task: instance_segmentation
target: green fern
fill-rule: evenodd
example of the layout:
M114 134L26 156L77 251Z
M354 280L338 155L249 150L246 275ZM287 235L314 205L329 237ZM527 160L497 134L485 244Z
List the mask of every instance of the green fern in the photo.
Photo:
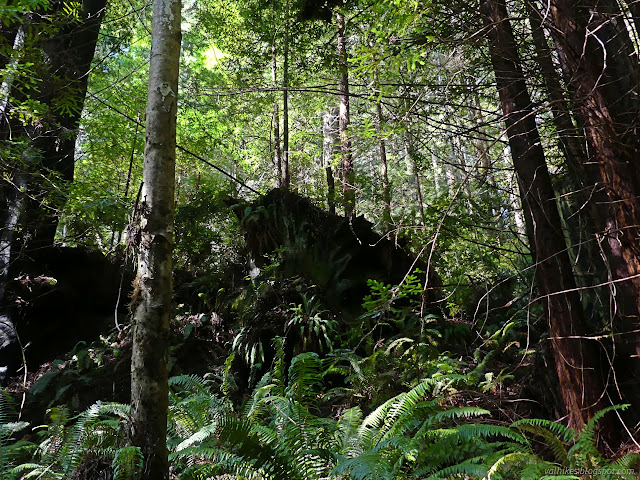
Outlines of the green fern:
M524 419L513 423L512 428L517 430L523 434L531 434L541 439L554 455L555 464L551 464L538 457L533 450L529 452L533 459L529 464L529 469L533 463L541 469L548 470L556 467L564 474L556 475L546 475L539 478L558 480L564 478L581 478L572 474L576 471L589 470L614 471L614 474L606 473L597 474L594 478L605 480L631 479L635 478L635 474L629 474L627 470L635 470L639 467L640 456L632 453L627 455L616 462L612 462L603 456L598 450L596 444L596 429L597 423L603 416L612 411L627 408L628 404L608 407L597 412L594 416L580 432L552 421L541 419ZM502 464L506 465L512 463L507 458L498 460L494 465L497 473Z
M112 464L114 480L135 480L141 477L143 466L143 455L139 447L132 446L128 446L118 450L114 456Z
M35 453L33 461L15 466L10 472L22 478L35 478L66 479L71 478L88 454L94 454L104 458L114 458L124 443L124 425L129 415L129 406L115 403L104 403L98 402L76 417L74 422L69 425L70 419L65 408L54 408L50 410L51 424L47 427L46 438L40 444Z
M537 480L542 477L545 470L555 466L549 462L544 462L535 455L529 452L512 452L500 457L489 469L487 473L487 480L494 480L502 478L503 473L515 470L522 480Z
M557 463L563 466L569 466L569 455L567 443L574 438L575 432L571 429L558 423L549 420L541 419L524 419L516 421L512 424L512 428L516 428L523 433L529 433L543 438L546 445L553 453Z
M575 443L569 451L569 455L578 455L591 456L597 458L601 458L601 455L596 446L596 430L597 422L609 412L617 410L626 410L630 405L628 404L607 407L599 411L592 417L578 434Z
M0 480L9 480L17 477L12 469L23 461L29 459L37 446L31 442L23 441L15 441L13 435L25 429L29 424L23 421L18 421L18 415L10 395L4 389L0 389Z
M294 357L289 368L289 380L287 388L285 391L285 396L307 404L313 401L317 396L317 392L321 391L322 383L322 363L318 354L311 352L305 352Z

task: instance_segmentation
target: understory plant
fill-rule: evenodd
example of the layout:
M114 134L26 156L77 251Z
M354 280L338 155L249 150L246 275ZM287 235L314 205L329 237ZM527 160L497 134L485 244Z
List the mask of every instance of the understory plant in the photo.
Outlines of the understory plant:
M456 373L433 375L368 412L361 406L334 405L330 400L337 394L325 388L326 375L334 371L335 359L308 352L295 356L287 370L283 360L284 350L280 343L274 368L264 376L242 407L237 408L220 392L214 379L183 375L170 379L170 408L168 414L168 444L172 469L180 479L222 478L292 480L351 479L355 480L402 479L580 480L585 472L593 472L589 478L607 480L636 478L640 457L633 452L613 461L607 459L596 449L596 424L601 417L617 407L602 410L579 432L555 422L542 419L522 419L508 426L487 422L490 411L474 406L453 406L447 403L448 392L470 381L469 376ZM91 462L100 463L118 480L133 480L139 477L142 461L140 450L127 444L125 431L129 406L113 403L97 403L75 418L69 418L66 408L55 408L50 411L50 424L41 433L43 439L39 444L12 439L12 433L27 426L25 422L11 422L11 402L4 396L0 432L0 479L44 478L49 479L90 478L79 476ZM552 457L539 454L541 442Z
M126 445L125 427L129 409L128 405L98 402L76 417L70 419L68 411L65 407L56 407L49 410L49 424L39 433L43 439L39 444L29 443L30 459L16 464L0 478L21 479L38 478L67 480L86 468L87 464L93 462L103 465L112 471L114 480L130 480L138 477L142 467L142 457L138 448ZM18 442L12 445L13 449L25 446L25 442ZM20 426L23 431L28 426L22 421Z

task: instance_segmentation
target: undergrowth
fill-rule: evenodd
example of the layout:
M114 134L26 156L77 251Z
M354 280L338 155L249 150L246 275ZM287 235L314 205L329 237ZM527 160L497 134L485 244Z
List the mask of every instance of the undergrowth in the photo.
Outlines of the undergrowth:
M410 278L404 289L372 282L372 293L366 300L360 337L354 342L353 331L340 333L337 323L317 296L301 293L301 302L281 305L283 332L268 345L256 341L248 327L239 331L228 345L231 352L223 365L204 375L180 375L170 378L167 445L173 477L186 480L212 478L283 480L351 479L355 480L404 479L568 480L573 479L621 480L638 478L640 456L632 452L611 461L597 449L597 422L605 415L627 406L610 407L598 413L580 432L545 418L524 418L510 422L497 419L495 410L477 400L482 395L491 396L514 380L504 368L494 373L494 357L515 348L510 326L490 331L472 356L455 355L443 349L442 326L434 315L420 317L412 306L421 289L416 277ZM27 479L113 478L117 480L138 479L143 463L141 451L128 442L129 406L117 403L98 402L74 417L67 406L51 406L46 426L29 425L20 419L9 392L0 394L0 480ZM255 381L244 396L238 396L236 361L248 363ZM194 328L182 334L185 340L194 335ZM401 332L382 337L382 332ZM103 342L111 350L114 343ZM81 350L73 358L83 358ZM304 351L312 345L316 351Z

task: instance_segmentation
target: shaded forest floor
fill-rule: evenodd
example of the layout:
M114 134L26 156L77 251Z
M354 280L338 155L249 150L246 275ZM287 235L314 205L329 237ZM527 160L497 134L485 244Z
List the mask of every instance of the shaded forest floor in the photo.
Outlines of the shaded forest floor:
M363 218L350 221L320 210L302 197L275 191L251 204L233 204L244 236L244 252L200 274L181 269L175 273L176 314L171 324L169 367L173 379L170 423L175 470L185 477L222 458L219 453L190 452L200 469L187 459L195 435L220 416L231 415L212 437L202 436L196 445L213 441L217 450L231 444L229 452L263 472L264 478L295 478L283 473L296 458L285 437L260 436L263 428L277 429L279 414L292 407L316 437L326 428L340 428L354 415L379 433L378 446L394 423L394 405L404 405L415 394L412 405L401 408L403 425L393 432L394 442L379 450L359 439L360 454L341 452L354 462L372 447L382 465L395 458L382 478L413 478L469 472L484 465L485 474L503 458L505 478L533 478L551 465L577 466L587 451L594 465L609 465L595 448L594 431L587 432L589 440L574 453L577 437L561 423L561 400L544 330L538 331L522 319L522 306L507 300L514 293L497 291L482 320L474 312L458 309L453 313L443 306L448 294L436 272L393 241L379 236ZM131 324L124 322L115 329L112 314L92 336L75 340L72 350L49 348L50 359L27 353L29 373L19 372L8 381L5 391L11 394L15 411L32 426L48 424L48 429L21 428L22 440L36 445L55 434L55 428L70 428L76 415L86 415L97 402L127 404L130 399ZM292 457L272 465L244 443L253 436L263 448L272 447ZM629 446L614 454L603 444L599 448L627 466L638 460ZM109 479L115 467L92 452L92 460ZM95 471L76 462L72 469L90 472L73 478L98 478ZM127 442L122 431L114 439L114 448ZM335 457L333 470L349 469ZM183 409L193 416L187 423L178 414ZM408 451L404 442L417 441ZM236 438L245 426L244 440ZM308 472L301 478L316 478Z

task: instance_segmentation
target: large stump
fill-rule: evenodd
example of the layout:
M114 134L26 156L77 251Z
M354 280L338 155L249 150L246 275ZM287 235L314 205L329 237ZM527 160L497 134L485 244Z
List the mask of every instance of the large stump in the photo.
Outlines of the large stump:
M418 268L425 273L428 269L424 260L397 245L392 241L374 232L372 223L360 216L350 220L318 208L309 200L296 194L280 189L275 189L251 203L234 205L233 210L239 218L246 244L258 266L262 266L276 255L280 270L284 276L302 276L323 290L332 309L340 311L347 319L361 313L362 298L369 293L368 279L376 280L389 284L398 284ZM429 268L424 293L428 303L438 299L441 280L433 268Z

